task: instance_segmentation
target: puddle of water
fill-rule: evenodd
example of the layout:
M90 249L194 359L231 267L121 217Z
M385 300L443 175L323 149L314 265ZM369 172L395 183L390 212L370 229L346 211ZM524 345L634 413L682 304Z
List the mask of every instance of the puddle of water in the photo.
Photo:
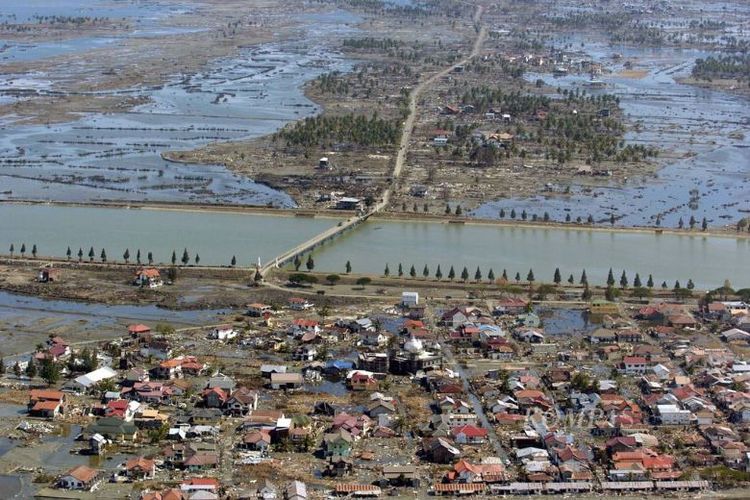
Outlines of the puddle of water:
M347 395L348 391L343 381L335 381L323 380L322 382L314 384L305 384L304 387L307 392L314 393L330 394L331 396L343 397Z
M589 323L587 313L582 310L557 308L552 308L536 307L534 310L541 318L545 334L553 336L558 335L578 335L585 334L594 330L597 326Z
M0 475L0 497L7 499L15 498L21 492L23 485L20 477L16 476L8 475Z
M170 320L177 323L194 324L213 320L218 315L226 312L226 310L191 310L179 311L167 310L151 305L140 306L122 305L108 305L59 300L47 300L34 297L18 295L0 291L0 319L4 319L18 315L19 311L23 311L22 315L30 321L52 315L63 315L68 317L70 321L83 318L93 322L95 317L100 319L99 325L111 322L116 322L117 318L140 318L144 321L156 322Z
M0 418L15 417L22 416L26 415L26 406L7 403L0 403ZM2 446L0 443L0 449L2 450ZM2 454L2 451L0 451L0 454Z

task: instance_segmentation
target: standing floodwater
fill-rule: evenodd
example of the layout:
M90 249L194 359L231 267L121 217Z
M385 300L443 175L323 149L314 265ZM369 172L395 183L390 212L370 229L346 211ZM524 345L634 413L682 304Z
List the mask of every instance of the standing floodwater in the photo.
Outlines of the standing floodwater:
M177 75L165 85L145 88L139 85L95 94L124 96L145 99L149 102L128 112L87 114L77 121L56 124L26 125L8 121L0 127L0 199L22 199L80 201L111 200L150 200L213 203L217 202L290 207L296 205L288 195L230 172L222 166L170 163L161 158L162 152L178 149L190 150L209 143L256 137L270 133L289 122L318 112L318 108L301 93L301 85L325 71L348 69L349 64L326 48L322 37L352 32L350 25L358 19L341 10L314 18L301 34L307 38L307 45L291 43L268 44L241 50L239 55L215 61L202 71L195 74ZM14 79L4 78L0 84L11 85Z
M522 211L540 215L546 212L555 220L593 217L598 222L608 221L613 214L620 226L654 226L658 216L663 227L676 227L681 217L686 226L692 215L698 222L705 218L713 226L731 223L750 213L750 138L745 133L750 125L750 101L743 97L678 83L677 79L690 73L694 59L708 55L701 51L669 48L613 47L587 40L582 50L611 69L612 73L601 77L607 88L595 89L586 86L589 75L573 75L557 78L547 74L526 74L529 81L540 79L552 87L583 90L594 95L605 93L616 95L631 125L625 137L628 143L656 147L670 157L661 161L663 166L655 175L629 179L625 185L610 184L605 181L594 187L573 184L570 195L554 194L523 199L502 199L481 205L473 214L483 218L497 218L500 209ZM616 52L622 54L624 60L633 61L638 70L634 76L625 71L624 63L611 63L610 56ZM568 41L574 47L580 47L583 39L572 36Z

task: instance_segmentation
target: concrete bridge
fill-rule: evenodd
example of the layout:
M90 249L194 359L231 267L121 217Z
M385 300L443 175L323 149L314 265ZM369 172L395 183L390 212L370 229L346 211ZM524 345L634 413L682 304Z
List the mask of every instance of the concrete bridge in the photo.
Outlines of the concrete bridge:
M368 219L376 211L373 209L365 214L351 217L343 221L293 248L288 250L262 265L260 272L264 277L269 270L277 267L281 267L286 264L292 262L294 258L312 250L326 242L333 239L347 231L353 229Z

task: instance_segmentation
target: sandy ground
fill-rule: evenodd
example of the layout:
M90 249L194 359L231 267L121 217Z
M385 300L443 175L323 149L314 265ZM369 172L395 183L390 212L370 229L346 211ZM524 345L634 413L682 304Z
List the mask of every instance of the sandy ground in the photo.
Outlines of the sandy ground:
M644 70L639 70L631 69L629 70L623 70L618 73L617 72L617 76L624 78L639 79L644 77L648 75L648 71Z

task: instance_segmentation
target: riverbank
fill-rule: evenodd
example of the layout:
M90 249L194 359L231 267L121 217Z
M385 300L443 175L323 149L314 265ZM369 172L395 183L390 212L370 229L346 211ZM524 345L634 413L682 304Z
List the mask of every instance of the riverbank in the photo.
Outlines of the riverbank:
M704 231L700 229L655 227L625 227L614 225L581 223L537 220L505 219L486 219L468 216L455 217L450 215L419 212L397 212L381 211L370 217L372 221L382 220L412 222L432 222L442 224L450 224L529 228L543 228L620 233L661 234L703 237L727 237L741 239L750 239L750 231L737 231L736 225L718 228L710 227ZM100 208L130 210L144 210L196 213L228 213L285 217L336 219L348 218L355 213L351 211L326 209L288 209L247 205L207 204L164 202L153 201L145 202L102 201L94 202L76 202L25 200L0 200L0 206L18 205L39 206L52 206L86 208Z
M0 200L0 205L58 206L63 207L119 209L126 210L143 210L166 211L194 213L237 213L256 214L283 217L305 217L338 219L354 214L350 211L345 211L290 209L249 205L209 204L149 201L145 202L131 201L106 201L84 202L26 200Z
M497 298L509 295L534 295L537 301L585 307L589 301L604 298L606 286L590 284L591 297L585 299L581 296L586 287L578 283L563 283L556 285L544 279L533 282L497 279L489 282L486 278L475 280L473 274L465 280L458 276L454 279L416 276L394 274L390 276L365 273L303 272L315 284L289 285L289 277L299 273L291 269L271 270L265 282L257 283L253 281L254 270L246 268L215 268L204 266L175 266L176 280L156 289L143 289L132 284L133 273L137 265L121 263L72 262L56 261L55 266L63 271L57 283L41 283L36 281L38 266L51 260L40 257L36 259L14 259L0 258L0 291L13 295L33 297L39 300L114 306L156 306L168 316L170 310L176 314L213 310L243 310L247 303L258 301L282 307L289 297L297 295L318 296L324 301L341 305L348 301L373 300L398 301L403 290L418 291L422 296L440 299ZM651 298L664 300L674 298L673 290L656 287L649 294ZM645 297L631 296L626 288L622 294L623 300L640 303ZM44 311L43 306L13 308Z

